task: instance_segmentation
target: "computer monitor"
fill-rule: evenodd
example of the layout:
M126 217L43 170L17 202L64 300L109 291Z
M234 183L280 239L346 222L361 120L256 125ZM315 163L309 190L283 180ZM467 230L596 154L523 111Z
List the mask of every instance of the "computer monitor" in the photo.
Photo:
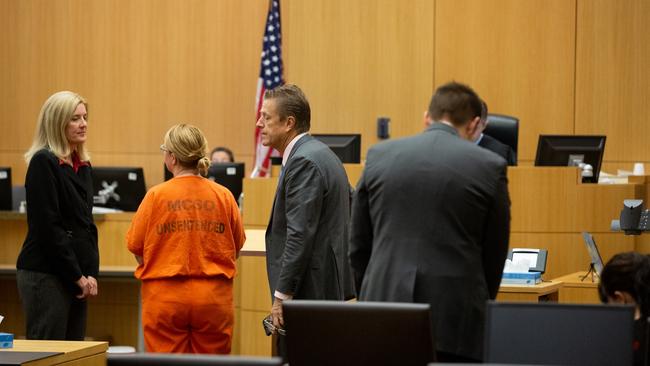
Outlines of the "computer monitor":
M435 361L434 344L431 328L430 304L362 302L349 303L334 301L321 301L291 300L283 303L283 315L285 324L288 361L291 366L356 365L423 365Z
M12 192L11 167L0 167L0 210L11 211L13 207Z
M142 199L144 198L146 191L143 169L140 167L92 167L92 175L94 194L94 206L116 209L124 211L136 211Z
M535 163L536 166L577 166L581 163L590 164L593 169L593 177L589 177L583 178L583 182L593 183L597 183L605 148L606 136L598 135L540 135L539 138Z
M589 254L590 255L591 263L593 263L594 269L599 277L602 272L603 268L603 262L597 246L593 237L589 232L583 232L582 235Z
M634 306L537 303L512 303L488 302L485 333L484 363L519 363L523 364L596 366L601 365L632 365L633 358Z
M361 134L313 134L312 136L325 144L338 156L342 163L347 163L358 164L361 160Z
M228 188L233 195L236 201L238 201L242 191L245 168L245 164L242 162L236 162L234 163L212 163L209 168L207 178L212 180Z

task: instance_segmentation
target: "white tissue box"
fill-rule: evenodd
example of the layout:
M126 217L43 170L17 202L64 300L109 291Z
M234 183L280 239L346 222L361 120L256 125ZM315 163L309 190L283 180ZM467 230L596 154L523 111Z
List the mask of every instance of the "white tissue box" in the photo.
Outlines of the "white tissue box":
M533 285L541 283L541 272L528 272L524 273L512 272L504 272L503 274L501 284L510 284Z

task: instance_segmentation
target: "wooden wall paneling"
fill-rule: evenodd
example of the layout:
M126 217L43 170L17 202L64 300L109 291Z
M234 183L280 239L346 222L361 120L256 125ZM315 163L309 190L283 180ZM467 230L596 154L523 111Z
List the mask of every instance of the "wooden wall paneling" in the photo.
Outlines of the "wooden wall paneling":
M99 296L89 299L87 330L87 336L99 340L110 341L110 345L121 345L138 347L138 330L140 281L135 279L122 279L99 277Z
M390 132L392 138L414 134L423 130L422 113L427 107L433 88L433 40L434 2L426 0L392 1L388 0L373 1L365 0L302 1L289 0L283 2L285 72L287 81L299 85L305 92L310 101L312 110L312 132L317 133L362 133L362 158L369 147L376 142L376 119L380 116L391 117Z
M256 0L217 2L202 0L151 0L132 2L62 0L55 2L36 0L9 0L3 2L0 23L6 32L0 32L0 46L3 50L0 60L0 78L3 82L3 97L0 101L3 133L0 137L0 155L11 154L18 158L30 145L38 112L42 104L49 95L58 90L74 90L86 97L90 103L89 150L99 156L127 154L127 165L145 165L148 155L155 156L165 131L174 123L187 122L195 124L203 130L211 146L226 145L232 148L238 160L246 162L250 171L254 130L254 101L267 0ZM145 167L150 185L162 181L161 169ZM11 167L21 165L20 158L12 161Z
M239 322L240 322L242 331L240 339L240 355L259 356L271 356L271 343L272 337L265 336L262 327L262 320L269 312L268 310L264 311L251 311L241 310Z
M240 306L242 310L263 311L270 312L271 306L271 293L269 289L266 268L266 257L262 251L261 255L253 256L242 256L240 262L240 282L241 286L240 295L241 297Z
M130 226L133 215L133 213L118 213L114 214L106 214L104 220L96 220L96 225L98 229L98 233L100 257L101 266L131 266L135 268L137 265L133 254L128 250L126 242L126 234Z
M524 162L534 160L538 137L540 133L573 134L574 67L575 57L575 0L533 0L529 1L507 0L485 1L463 0L437 0L436 4L435 37L435 86L454 80L469 84L485 99L491 112L517 116L520 120L518 159Z
M516 167L508 170L509 190L512 203L511 208L512 221L511 222L511 232L548 232L609 231L611 220L619 216L623 200L629 198L643 198L645 187L640 184L605 185L585 184L580 183L578 168L550 167Z
M589 134L606 134L607 138L605 160L614 164L626 166L631 171L633 162L650 162L650 150L647 145L650 128L647 122L647 107L650 102L650 68L650 44L647 40L647 25L650 20L650 2L644 1L615 2L603 0L578 0L577 13L576 57L576 84L575 119L576 133Z
M264 229L267 227L270 213L272 209L273 201L277 186L278 178L245 178L243 184L244 199L243 222L246 228L260 228Z
M586 304L602 304L598 295L598 290L595 288L571 287L562 287L559 294L559 303ZM590 281L590 276L584 280L586 281Z
M237 325L239 332L236 336L239 348L239 354L248 355L271 356L271 338L264 335L261 323L263 318L270 313L271 305L271 296L268 284L266 269L266 258L262 252L261 255L245 255L240 257L239 262L239 275L238 286L241 288L234 290L240 295L239 306L239 324Z
M347 176L351 186L356 188L356 186L363 172L364 165L362 164L344 164L344 167L346 171Z
M24 219L10 220L0 220L0 264L10 264L15 265L19 253L26 237L27 229L26 215Z
M273 202L277 187L278 181L276 176L271 178L245 178L243 183L244 199L243 220L244 224L247 229L266 229L272 208ZM348 180L352 187L355 187L362 174L363 165L359 164L343 164L348 176ZM273 174L277 176L280 173L273 170Z
M574 207L576 198L572 193L570 186L578 182L578 169L543 167L516 167L508 170L509 190L511 201L511 232L543 231L571 231L573 220L571 213L567 211L567 207Z
M12 168L11 177L13 186L20 186L24 185L24 181L27 170L27 165L24 159L23 155L26 150L24 151L0 151L0 166L8 166Z
M646 186L639 184L602 185L596 184L582 184L577 186L576 197L576 204L573 208L573 214L575 218L575 228L579 230L594 231L609 231L611 226L611 221L619 218L624 199L640 199L644 198Z

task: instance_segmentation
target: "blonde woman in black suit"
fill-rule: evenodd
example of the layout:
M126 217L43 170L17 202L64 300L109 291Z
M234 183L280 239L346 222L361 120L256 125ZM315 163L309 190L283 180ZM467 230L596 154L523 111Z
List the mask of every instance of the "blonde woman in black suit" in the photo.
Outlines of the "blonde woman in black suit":
M73 92L63 91L51 95L42 107L38 120L33 144L25 155L28 167L25 183L26 192L28 232L17 262L17 284L25 313L28 339L83 340L85 335L87 307L86 299L98 293L97 277L99 265L97 230L92 218L93 193L89 157L85 149L88 124L88 105L84 98Z

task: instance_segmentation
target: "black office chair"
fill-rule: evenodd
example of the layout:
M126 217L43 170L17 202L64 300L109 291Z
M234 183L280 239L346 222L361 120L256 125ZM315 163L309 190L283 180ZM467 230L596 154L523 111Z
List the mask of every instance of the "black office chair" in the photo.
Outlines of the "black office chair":
M630 306L537 303L505 303L489 302L487 306L484 353L484 362L489 363L513 363L522 364L592 366L605 365L632 365L633 356L634 307Z
M483 133L490 136L512 148L516 156L518 148L518 141L519 119L515 117L497 114L488 114L488 123Z
M283 303L288 359L290 366L381 365L422 366L435 360L433 335L431 329L430 304L359 302L292 300Z
M107 366L279 366L283 364L281 358L252 357L248 356L243 357L237 356L213 355L173 354L149 353L113 354L108 353L107 356Z

